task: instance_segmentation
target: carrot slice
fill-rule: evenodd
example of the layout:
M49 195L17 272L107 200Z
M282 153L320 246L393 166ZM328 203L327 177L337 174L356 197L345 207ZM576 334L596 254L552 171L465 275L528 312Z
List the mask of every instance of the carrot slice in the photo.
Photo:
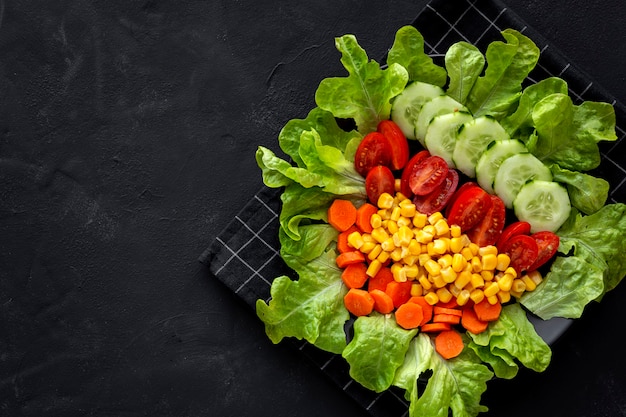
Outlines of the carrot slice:
M377 213L378 208L372 204L368 203L365 203L357 209L356 224L359 230L365 233L371 233L373 229L370 219L373 214Z
M345 285L349 288L362 288L365 284L368 278L366 274L367 268L366 264L364 262L347 265L343 271L341 277Z
M387 286L390 282L394 281L394 278L390 268L385 266L383 266L376 275L368 280L368 291L373 291L374 289L378 289L382 291L386 290Z
M352 226L347 230L338 234L337 241L337 248L340 253L343 253L355 250L356 249L348 244L348 236L353 232L358 230L357 226Z
M463 339L458 331L454 330L446 330L439 333L435 338L435 349L442 357L446 359L450 359L455 357L459 355L462 351L464 347Z
M459 324L461 320L461 316L450 314L434 314L433 318L433 322L437 322L446 323L453 324L451 325Z
M453 315L462 316L462 312L460 309L452 308L441 307L435 304L434 309L434 314L448 314Z
M490 304L487 299L483 299L480 303L474 304L474 310L479 320L484 321L494 321L498 319L501 312L502 308L501 304L499 302L495 304Z
M428 323L421 326L421 331L425 333L437 333L442 331L451 330L452 326L448 323Z
M351 288L344 297L344 304L347 310L351 313L356 316L362 316L370 314L373 310L375 300L366 290Z
M349 264L361 263L365 262L365 256L360 251L356 250L351 251L342 253L337 256L336 261L338 268L346 268Z
M423 312L422 308L419 304L415 303L404 303L398 307L395 313L395 317L397 324L405 329L413 329L418 328L423 319Z
M394 308L393 301L389 295L383 291L379 289L375 289L371 291L370 290L370 294L374 300L374 310L382 314L387 314L392 312Z
M436 305L443 308L450 308L452 309L458 307L458 304L455 296L451 300L445 303L441 302L440 302Z
M412 295L410 294L412 283L409 281L401 282L393 281L386 286L385 292L392 298L395 309L408 301Z
M479 320L473 308L466 308L462 310L461 326L469 332L474 334L478 334L484 332L488 326L488 322Z
M331 204L327 212L327 219L329 224L337 230L341 232L348 230L355 223L357 215L357 209L350 200L336 199Z
M409 299L408 303L409 302L416 303L422 306L424 318L420 326L422 326L431 321L433 317L433 306L427 302L423 296L414 296Z

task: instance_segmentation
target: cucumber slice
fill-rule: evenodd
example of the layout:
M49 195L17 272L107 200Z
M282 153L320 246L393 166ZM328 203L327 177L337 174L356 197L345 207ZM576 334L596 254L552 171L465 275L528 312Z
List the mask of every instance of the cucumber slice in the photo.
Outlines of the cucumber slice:
M502 162L507 158L514 155L529 152L523 142L516 139L508 139L506 140L498 140L491 143L486 151L481 155L476 164L476 178L479 185L486 191L492 194L495 193L493 186L496 174Z
M434 118L429 125L424 139L426 147L432 155L439 156L445 160L450 167L455 167L454 162L452 157L457 139L459 128L473 119L472 115L467 112L458 111L441 115Z
M425 141L424 141L426 133L431 121L437 116L444 114L452 113L456 111L469 111L463 105L445 94L434 98L424 104L419 114L415 127L415 138L425 147Z
M514 200L522 186L529 181L536 180L552 181L552 174L548 167L543 164L537 157L530 153L517 154L503 160L496 174L493 185L494 191L504 202L507 208L512 208Z
M510 139L509 135L499 123L491 117L487 116L481 116L466 124L459 130L456 146L453 153L453 159L456 166L459 170L471 178L476 177L476 165L478 160L490 144L494 141L505 140Z
M571 205L568 193L565 187L556 182L550 181L534 180L522 186L514 201L513 205L515 214L519 220L528 222L531 226L531 233L547 230L555 233L567 219L570 215Z
M424 104L434 98L445 94L444 90L437 86L422 82L416 81L411 83L393 100L391 112L391 118L400 128L408 139L415 139L415 124L421 109Z

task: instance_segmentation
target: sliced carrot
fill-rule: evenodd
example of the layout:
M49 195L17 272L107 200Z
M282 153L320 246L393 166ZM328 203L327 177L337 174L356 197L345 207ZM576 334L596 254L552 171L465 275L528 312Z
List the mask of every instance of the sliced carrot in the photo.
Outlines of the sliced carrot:
M359 230L365 233L371 233L373 229L371 225L370 219L373 214L377 213L378 208L372 204L368 203L365 203L357 209L356 224Z
M370 290L370 294L374 300L374 310L382 314L386 314L391 313L394 309L393 301L389 295L383 291L379 289L375 289L371 291Z
M462 316L462 312L460 309L454 308L450 308L442 307L438 305L434 305L434 313L435 315L440 314L448 314L453 315Z
M461 316L450 314L434 314L433 318L433 322L437 322L446 323L453 324L451 325L459 324L461 320Z
M337 241L337 248L340 253L344 253L346 252L356 250L348 244L348 236L353 232L358 230L357 226L352 226L347 230L338 234Z
M454 308L458 307L458 304L455 296L451 300L445 303L441 302L437 303L437 306L444 308Z
M459 332L455 330L446 330L439 333L435 338L435 348L438 353L445 359L449 359L453 358L457 356L463 351L464 345L463 340Z
M423 319L423 311L421 305L414 303L405 303L400 305L395 312L395 317L397 324L405 329L414 329L418 327L421 323Z
M341 276L344 283L348 288L362 288L365 284L368 278L366 274L367 268L366 264L364 262L347 265L343 271Z
M361 251L355 250L350 251L342 253L337 256L336 261L338 268L346 268L349 264L361 263L365 262L365 257Z
M395 309L408 301L411 297L410 293L412 284L410 281L400 282L395 281L391 281L386 287L385 292L392 298Z
M371 290L378 289L384 291L386 290L387 286L390 282L394 281L394 278L390 268L383 266L376 275L368 280L368 291L373 291Z
M442 331L451 330L452 326L448 323L431 323L433 322L422 325L420 328L421 331L425 333L437 333Z
M481 302L474 305L474 310L479 320L488 322L497 320L499 318L502 308L501 304L499 302L495 304L491 305L485 297Z
M340 199L335 199L328 209L327 216L328 223L336 229L341 232L345 231L355 224L357 214L357 210L352 201Z
M362 316L370 314L373 310L374 304L375 302L373 297L366 290L351 288L344 297L344 304L347 310L351 313L356 316Z
M433 306L427 302L423 296L414 296L410 298L408 302L416 303L422 306L424 318L420 326L422 326L431 321L433 317Z
M479 320L473 308L464 308L462 311L461 325L469 332L475 334L479 334L483 332L487 329L489 323L485 321Z

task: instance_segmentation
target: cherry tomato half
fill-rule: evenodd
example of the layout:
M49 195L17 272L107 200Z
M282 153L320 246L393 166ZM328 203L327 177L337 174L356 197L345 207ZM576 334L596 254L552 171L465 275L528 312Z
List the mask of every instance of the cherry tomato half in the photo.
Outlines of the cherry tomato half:
M414 195L426 195L432 192L443 183L447 175L449 168L445 160L438 156L431 155L419 162L419 164L415 165L409 176L409 186Z
M530 231L531 227L530 223L523 221L517 221L506 226L496 244L499 249L503 244L512 237L518 235L522 234L526 235L530 235Z
M391 146L391 155L390 168L393 170L400 170L405 166L409 158L409 144L404 134L397 124L391 120L382 120L378 125L377 130L387 138Z
M491 207L483 218L473 227L466 232L471 241L481 246L485 246L494 245L498 240L501 235L504 228L506 217L506 209L503 201L498 196L490 195L491 200L492 202Z
M366 176L365 183L366 191L369 201L376 206L380 195L385 192L394 195L395 191L395 179L391 170L387 166L379 165L371 169Z
M536 261L529 267L530 272L539 268L554 256L558 248L560 241L559 236L552 232L548 231L542 231L532 234L531 237L536 241L538 248L538 253Z
M377 165L389 166L391 159L391 146L388 139L381 132L371 132L364 137L357 148L355 155L355 168L358 173L364 177L366 177L368 172Z
M491 195L478 186L468 186L457 195L455 200L452 202L449 210L448 219L449 224L457 224L463 233L475 226L482 218L486 216L492 205Z
M420 162L431 155L427 150L422 150L411 157L409 161L406 163L405 167L402 172L401 178L401 182L400 191L405 197L410 198L414 195L409 185L409 181L411 174Z
M478 184L470 181L471 182L466 182L464 183L459 187L457 189L450 199L447 206L446 207L444 215L447 218L449 218L450 210L451 207L458 197L460 195L468 188L472 187L473 186L478 186Z
M536 262L538 255L538 246L536 240L530 236L521 234L512 237L504 243L501 249L501 252L507 254L510 258L510 266L513 267L519 275L524 271L530 270L530 268Z
M429 215L442 210L448 203L458 186L459 178L458 172L454 169L449 169L448 173L442 184L436 189L427 195L421 196L417 195L413 198L413 202L415 205L418 212Z

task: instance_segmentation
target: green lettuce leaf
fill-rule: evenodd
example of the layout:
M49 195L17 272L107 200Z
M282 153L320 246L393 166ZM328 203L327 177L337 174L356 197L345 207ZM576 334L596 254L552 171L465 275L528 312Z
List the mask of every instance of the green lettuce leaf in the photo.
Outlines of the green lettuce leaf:
M315 94L315 100L319 107L332 113L337 118L351 118L355 120L359 132L364 134L375 130L380 121L389 118L391 107L390 100L397 95L402 92L408 80L408 74L405 68L398 64L390 64L387 69L382 69L378 63L369 59L366 53L359 45L354 35L345 35L335 39L336 48L342 53L341 62L349 73L349 77L337 77L327 78L321 81Z
M540 52L536 45L527 37L512 29L505 29L502 34L506 42L496 41L491 43L488 47L486 53L487 66L484 75L478 78L470 92L466 104L474 116L490 115L499 120L510 113L511 109L515 106L521 94L522 84L532 69L536 66Z
M484 361L492 366L497 377L510 379L516 375L518 370L517 360L526 367L538 372L544 371L549 365L551 358L551 349L536 332L534 327L527 318L526 313L517 302L503 307L501 315L497 321L490 323L487 330L479 334L468 333L472 340L470 346Z
M590 214L594 213L603 207L607 201L610 184L606 180L583 173L564 169L555 164L550 167L553 176L553 180L562 183L566 185L572 206L586 214Z
M461 104L465 104L468 96L476 81L484 69L485 62L485 58L478 48L473 45L466 42L459 42L450 46L445 55L445 65L450 81L446 93Z
M290 239L297 241L301 239L300 226L301 223L307 224L311 221L327 221L327 214L328 208L336 196L322 191L319 187L305 188L296 183L287 186L281 196L282 206L279 218L280 225L284 232L288 235Z
M447 417L451 408L454 416L475 416L482 412L487 411L487 407L480 405L480 398L487 388L486 383L493 377L493 373L480 360L471 349L466 349L457 357L450 360L446 360L436 353L430 336L420 333L410 344L403 364L397 371L392 385L405 389L406 393L405 397L410 401L409 414L413 416ZM429 371L433 374L426 380L426 385L422 393L420 385Z
M530 85L524 89L519 100L518 106L515 112L502 119L500 123L511 137L516 137L524 141L534 132L534 126L532 118L532 111L535 105L542 99L554 93L568 94L568 87L566 82L560 78L556 77L551 77L539 81L535 84Z
M430 56L425 53L424 48L424 39L420 32L413 26L404 26L397 31L394 42L388 53L387 62L389 65L398 64L405 68L408 72L409 81L419 81L424 82L442 87L446 84L447 78L446 70L435 64Z
M285 337L293 337L306 340L321 349L334 353L341 353L346 345L344 325L350 316L343 303L343 298L348 291L341 278L341 271L336 265L335 259L337 255L334 250L329 250L312 260L303 259L289 254L287 250L282 250L281 255L288 265L298 272L299 280L292 280L286 276L277 277L273 282L271 288L271 299L268 303L259 299L256 304L257 315L265 324L265 332L273 343L278 343ZM317 234L312 232L308 239L302 241L311 245ZM306 243L300 243L302 248L307 248Z
M397 324L393 315L383 315L375 313L369 316L362 316L357 318L354 323L354 336L342 354L350 366L350 376L365 387L376 392L381 392L389 388L393 381L396 370L402 364L411 339L417 334L417 330L408 331L402 328Z
M574 115L574 119L575 129L579 135L589 137L596 142L605 141L614 141L618 138L615 131L616 117L614 108L610 103L585 101L578 106Z

